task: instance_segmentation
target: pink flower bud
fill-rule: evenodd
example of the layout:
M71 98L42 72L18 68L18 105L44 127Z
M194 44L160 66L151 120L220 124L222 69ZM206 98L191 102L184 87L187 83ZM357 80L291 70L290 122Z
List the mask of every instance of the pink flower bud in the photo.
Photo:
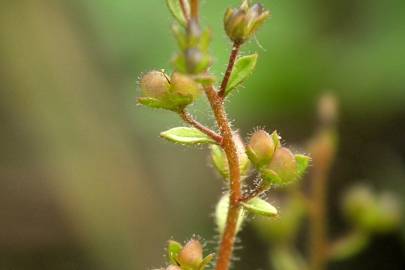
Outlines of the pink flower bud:
M150 71L143 76L140 81L139 84L144 96L147 97L160 98L164 96L166 94L170 87L170 83L168 80L168 76L163 73L164 72L158 71Z
M178 260L181 266L190 267L190 268L194 268L198 267L201 263L203 259L203 249L201 244L198 240L192 239L190 241L186 243L186 244L181 251L178 257Z
M256 166L261 166L267 164L272 158L276 148L279 147L279 138L276 132L271 135L263 130L258 130L253 134L247 147L247 153L249 157Z
M171 89L174 93L179 94L183 96L191 96L194 100L200 93L200 85L188 76L180 73L175 72L177 73L173 73L171 80Z
M281 183L276 184L286 184L289 182L294 181L297 177L297 168L295 156L293 154L288 148L283 147L276 150L273 157L268 169L273 171L277 174L280 179Z

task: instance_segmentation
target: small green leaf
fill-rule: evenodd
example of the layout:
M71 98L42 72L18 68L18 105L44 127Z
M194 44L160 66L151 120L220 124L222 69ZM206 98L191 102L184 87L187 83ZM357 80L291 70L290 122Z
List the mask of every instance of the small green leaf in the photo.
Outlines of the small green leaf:
M182 11L179 0L166 0L166 3L170 11L174 17L181 25L186 26L187 24L187 22ZM186 10L189 10L188 1L182 1L184 2L186 6Z
M176 241L172 240L169 240L168 243L167 251L168 253L168 257L171 263L177 265L178 263L177 258L182 249L182 245Z
M216 207L215 216L216 220L216 224L218 228L219 233L221 234L223 233L225 229L227 216L229 207L229 193L225 193L221 198ZM243 222L245 215L243 208L242 208L240 212L239 217L237 223L237 231L239 231Z
M256 65L258 55L256 54L251 54L253 55L242 56L237 59L230 77L225 93L225 95L228 95L231 91L245 80L253 71Z
M253 213L258 215L270 217L274 217L278 215L278 212L276 208L266 201L261 199L257 197L255 197L247 202L243 202L242 204L245 209Z
M198 129L190 127L176 127L161 133L160 136L168 140L173 142L178 143L185 145L208 144L216 144L216 142L207 135L198 130Z
M297 174L299 177L303 176L303 175L308 167L310 163L311 159L309 156L301 155L302 154L299 154L295 155L296 164L297 168Z

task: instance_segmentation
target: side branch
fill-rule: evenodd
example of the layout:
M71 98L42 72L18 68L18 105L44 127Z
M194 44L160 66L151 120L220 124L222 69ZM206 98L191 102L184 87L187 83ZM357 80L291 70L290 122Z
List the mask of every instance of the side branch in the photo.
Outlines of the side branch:
M236 42L233 45L233 46L229 59L227 68L222 82L220 88L220 92L219 90L218 94L222 99L225 95L226 87L227 87L233 68L236 60L239 53L241 44Z
M185 111L181 111L179 114L180 116L183 120L185 122L196 128L202 132L207 135L214 140L220 145L221 145L223 140L222 136L218 134L214 131L205 126L193 118L189 113Z

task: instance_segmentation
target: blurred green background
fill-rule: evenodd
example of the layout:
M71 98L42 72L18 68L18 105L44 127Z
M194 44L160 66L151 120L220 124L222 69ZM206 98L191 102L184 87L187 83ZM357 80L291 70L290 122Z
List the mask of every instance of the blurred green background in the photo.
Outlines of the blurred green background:
M208 240L209 248L214 248L217 240L211 214L221 193L222 183L209 167L206 149L182 148L159 139L159 131L181 124L178 117L163 111L155 111L134 105L137 94L136 80L140 73L153 69L170 69L169 60L177 48L168 28L172 20L163 0L1 0L0 8L0 269L87 269L149 269L163 266L165 241L171 237L184 241L195 232ZM330 228L332 236L344 229L337 197L354 182L365 182L379 189L393 190L405 198L405 30L404 0L348 0L332 1L310 0L261 0L274 15L254 40L243 49L244 53L258 51L260 56L257 71L227 104L230 116L245 136L257 126L264 126L271 130L277 128L287 142L298 147L306 142L316 129L316 100L324 90L334 90L340 101L340 145L337 161L333 169L330 202ZM401 231L375 239L363 254L344 264L333 264L330 269L405 269L404 227ZM230 45L222 29L222 19L225 8L240 3L235 0L204 0L202 5L203 23L213 29L214 39L211 51L216 60L213 70L218 76L225 69ZM266 246L248 224L242 234L243 248L235 254L240 260L234 269L270 269ZM212 121L206 102L202 100L192 108L202 122Z

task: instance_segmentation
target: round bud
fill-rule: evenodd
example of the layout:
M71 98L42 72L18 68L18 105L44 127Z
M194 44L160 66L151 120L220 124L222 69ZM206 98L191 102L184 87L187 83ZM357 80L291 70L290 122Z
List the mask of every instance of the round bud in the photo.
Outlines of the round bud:
M150 71L143 76L140 81L139 84L144 96L147 97L160 98L164 96L166 94L170 87L170 83L168 80L168 76L162 72L160 71Z
M297 177L297 167L295 157L291 151L287 148L284 147L277 149L274 154L271 162L268 167L268 169L274 171L279 177L282 182L282 183L279 184L285 184L289 182L294 181Z
M273 139L271 135L265 131L263 130L257 130L251 137L248 146L251 155L254 155L255 159L257 163L266 163L270 161L273 156L276 147Z
M201 263L203 259L203 249L201 244L198 240L192 239L182 248L178 257L178 260L181 265L182 266L194 268L198 267Z
M171 80L171 89L173 92L183 96L192 96L193 100L199 95L200 91L200 85L192 79L186 75L176 72L177 73L173 73Z

